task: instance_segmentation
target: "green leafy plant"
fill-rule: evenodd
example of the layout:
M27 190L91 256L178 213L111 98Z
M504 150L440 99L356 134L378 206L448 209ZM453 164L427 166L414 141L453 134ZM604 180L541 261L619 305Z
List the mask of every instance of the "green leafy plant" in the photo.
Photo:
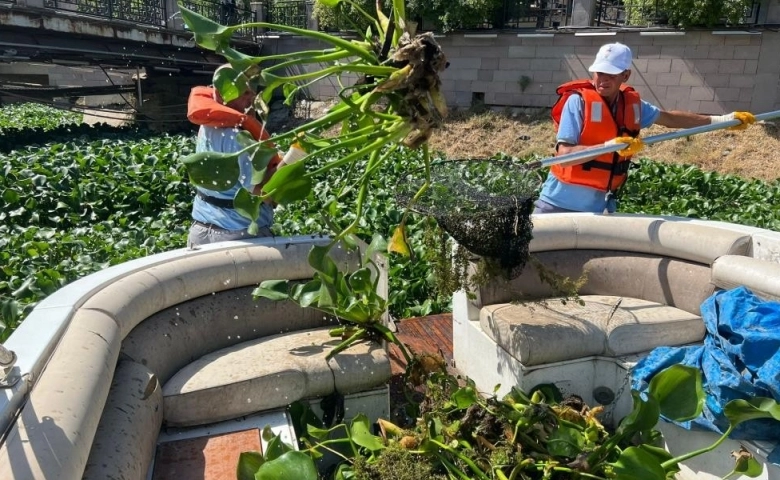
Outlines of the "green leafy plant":
M438 75L446 66L446 59L431 34L415 35L414 27L406 23L403 0L393 0L391 17L385 16L378 1L375 18L369 15L356 3L344 0L372 25L360 41L350 41L323 33L261 22L230 27L223 26L182 7L182 17L194 34L198 45L223 55L232 66L221 70L213 82L225 101L237 98L249 84L263 86L255 101L257 109L266 115L272 96L281 89L288 103L293 101L299 89L311 82L326 77L340 78L344 75L360 75L358 81L341 89L339 95L341 102L321 118L257 143L247 135L241 135L244 150L231 154L202 152L191 155L183 160L193 184L209 188L226 188L235 184L239 175L237 159L242 154L251 155L255 179L263 178L272 156L276 154L274 143L296 141L308 154L299 162L281 166L264 186L264 195L253 196L241 188L234 199L235 209L253 220L258 214L260 202L270 199L283 206L305 200L312 192L313 178L344 166L352 172L348 181L332 200L327 210L333 211L341 198L352 189L357 190L353 218L347 225L339 225L340 217L327 220L335 234L329 246L313 249L309 259L316 272L315 279L302 290L297 289L283 296L284 282L263 285L258 294L278 299L288 299L328 311L358 328L346 339L348 344L372 332L395 342L378 320L379 308L386 308L386 303L370 296L357 272L341 274L327 255L333 246L353 235L362 219L373 178L398 148L422 149L426 178L418 195L428 187L430 158L426 143L435 128L440 125L446 112ZM229 46L231 35L241 27L260 27L300 34L331 45L331 49L261 57L248 57ZM388 249L409 256L405 228L407 214L401 218ZM317 66L321 69L301 74L283 75L285 67ZM338 124L341 132L333 138L322 134ZM305 169L313 160L329 160L312 171ZM359 171L354 167L365 158L368 163ZM322 2L335 8L340 0ZM361 301L355 304L355 295L361 295Z
M23 148L0 156L5 172L0 177L0 194L4 207L0 213L0 340L4 341L39 301L71 281L122 262L184 246L191 208L192 194L179 158L195 149L192 137L165 135L147 139L145 135L124 132L121 137L99 138L80 137L65 143L51 143Z
M40 129L43 131L48 131L62 126L82 124L83 114L44 105L29 103L20 103L7 105L0 107L0 135L7 134L9 130L16 130L22 128Z
M523 93L530 84L532 80L529 76L526 75L522 75L519 80L518 83L521 89L521 93L522 91Z
M761 418L780 420L780 405L772 399L733 400L725 406L729 427L712 445L675 457L657 444L660 434L654 429L662 415L672 421L686 421L701 415L705 396L700 370L676 364L652 378L646 398L633 390L633 408L612 433L597 420L602 407L591 409L576 397L563 398L553 384L542 385L528 393L515 389L502 398L479 396L472 382L462 380L435 369L427 372L423 379L426 387L425 400L417 406L418 418L405 427L380 418L378 435L371 434L367 418L359 414L350 424L340 424L327 429L314 421L298 434L301 450L310 457L296 457L298 472L310 467L327 452L336 453L341 460L330 479L380 480L416 478L501 480L520 479L566 479L570 478L664 480L678 472L680 463L713 450L725 440L734 427L745 421ZM744 449L735 456L735 468L728 474L760 474L762 466ZM296 409L297 426L306 425L304 418L312 418L309 411Z
M361 257L358 268L348 273L343 272L329 254L331 246L313 246L308 257L309 263L315 271L312 280L302 284L292 284L287 280L270 280L262 282L258 288L254 290L253 296L267 298L273 300L291 300L303 307L312 307L338 318L348 324L331 330L331 336L342 336L342 342L329 352L326 358L328 359L347 348L352 344L365 338L383 339L399 346L408 361L412 361L408 351L395 335L384 323L382 318L387 310L387 300L381 297L377 289L380 278L379 269L373 257L387 248L382 236L375 235L374 239ZM347 247L354 251L358 249L356 239L348 235L345 239Z
M659 4L659 8L668 18L669 23L680 27L703 26L710 27L718 25L740 25L745 23L745 17L749 15L753 2L749 0L662 0Z

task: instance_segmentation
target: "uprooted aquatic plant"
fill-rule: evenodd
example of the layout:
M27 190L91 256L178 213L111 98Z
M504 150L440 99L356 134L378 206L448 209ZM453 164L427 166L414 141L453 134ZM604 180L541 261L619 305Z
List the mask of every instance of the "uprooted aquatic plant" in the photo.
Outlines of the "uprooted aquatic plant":
M730 423L727 431L710 446L674 457L657 443L661 434L654 429L661 416L674 421L685 421L700 416L705 397L700 370L683 365L674 365L656 375L651 381L646 398L633 390L633 409L611 433L598 419L602 407L589 408L577 397L562 398L555 385L543 385L528 394L515 388L503 398L480 396L472 383L436 371L426 377L426 399L419 406L420 415L412 425L398 425L379 419L380 435L371 434L367 417L359 415L350 423L323 428L315 422L304 431L297 432L301 450L309 456L296 456L296 472L311 471L314 461L326 453L335 454L340 461L329 479L396 480L398 472L425 472L426 478L437 479L523 480L580 478L599 479L666 480L678 472L680 462L713 450L725 440L734 427L745 421L762 418L780 419L780 405L771 399L732 400L724 409ZM735 467L729 474L760 474L761 466L746 450L735 453ZM295 476L301 480L318 480L321 476ZM257 479L272 478L258 475Z
M394 150L401 148L425 148L425 164L431 161L425 144L435 128L440 126L447 112L438 74L446 68L446 58L431 33L415 35L415 25L404 20L404 0L394 0L391 17L384 16L378 1L376 19L360 9L372 25L359 40L350 40L320 32L261 22L232 26L222 26L185 8L181 8L183 20L194 33L197 44L224 56L233 67L220 70L214 84L226 102L238 97L249 84L262 89L255 101L258 112L266 114L273 95L281 90L287 102L293 101L299 91L314 82L331 77L341 86L338 95L340 101L323 116L306 124L272 136L264 141L256 142L247 135L241 136L246 146L242 151L231 154L199 153L184 159L192 183L211 189L233 186L238 178L237 159L240 154L251 154L254 168L253 178L262 179L276 150L275 143L286 141L299 143L308 154L296 163L280 167L265 186L263 195L252 197L247 190L241 189L234 200L236 208L251 218L256 218L261 202L269 198L282 205L305 199L311 190L312 178L334 168L346 167L352 170L353 182L345 184L334 202L353 189L358 191L355 207L355 220L345 226L337 225L335 242L354 231L361 216L371 179ZM231 47L229 41L236 29L256 27L290 32L331 45L328 49L295 52L281 55L248 56ZM324 165L313 171L307 171L304 165L317 158L328 160ZM336 126L342 127L338 135L327 137L324 133ZM283 75L289 69L310 69L304 73ZM335 7L341 0L329 0L322 2ZM349 82L346 76L359 75L357 82Z
M281 92L289 103L311 83L327 78L334 79L341 87L338 93L339 102L320 118L257 142L247 133L241 132L238 137L244 148L236 153L199 152L182 160L194 185L214 190L226 189L236 184L239 176L238 157L249 154L253 165L252 183L257 184L265 177L278 143L295 143L308 153L297 162L280 166L263 187L262 195L255 196L242 187L234 197L234 206L239 213L253 220L259 216L261 202L271 200L284 206L304 199L312 192L312 179L332 169L345 168L350 174L324 213L335 210L336 204L355 192L354 214L348 224L341 224L343 218L328 218L335 234L327 247L314 247L308 260L316 272L313 281L282 294L284 282L263 283L259 294L271 298L288 299L332 313L350 325L340 333L347 337L339 350L364 337L376 336L395 341L378 319L386 303L369 293L364 271L345 273L335 269L327 254L338 242L349 241L362 218L372 180L383 164L398 156L392 153L399 149L423 149L424 175L420 193L428 187L430 158L426 144L434 129L440 126L447 110L440 88L439 73L447 67L446 58L431 33L416 34L413 22L406 22L403 0L393 0L391 15L385 16L378 0L375 18L359 8L371 26L360 39L354 40L289 26L257 22L225 27L182 7L182 18L194 34L196 43L225 57L231 67L219 70L214 83L224 101L228 102L242 94L249 85L260 90L254 102L257 112L266 116L273 95ZM235 31L244 28L267 28L297 34L330 45L326 49L295 52L281 55L249 56L230 46L230 38ZM409 255L404 228L406 214L392 238L387 250ZM319 168L306 169L313 160L318 160ZM342 0L321 0L333 7ZM336 136L326 134L338 125L340 129ZM359 79L354 83L347 78L356 75Z

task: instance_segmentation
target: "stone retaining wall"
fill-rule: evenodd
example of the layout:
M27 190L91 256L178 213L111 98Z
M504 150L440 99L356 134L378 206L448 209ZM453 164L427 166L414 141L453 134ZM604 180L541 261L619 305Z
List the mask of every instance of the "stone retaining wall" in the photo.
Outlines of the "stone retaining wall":
M644 98L668 110L681 109L710 114L716 114L738 110L748 110L759 113L780 108L780 32L765 30L747 32L702 30L682 32L619 32L493 33L473 35L454 33L437 37L451 64L442 75L443 90L450 106L468 108L476 100L483 98L486 105L501 107L550 107L556 100L556 87L563 82L588 76L587 70L601 44L617 41L629 45L634 52L633 74L629 83L640 91ZM266 39L267 51L278 53L314 47L302 37L283 37L279 39ZM337 82L328 80L312 87L311 94L318 99L333 97L338 89ZM521 80L525 75L528 83L523 90Z

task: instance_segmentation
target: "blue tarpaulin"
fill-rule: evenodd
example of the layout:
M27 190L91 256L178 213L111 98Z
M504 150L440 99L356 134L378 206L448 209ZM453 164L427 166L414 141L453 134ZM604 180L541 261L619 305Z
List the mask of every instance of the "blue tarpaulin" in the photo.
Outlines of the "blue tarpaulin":
M763 300L743 286L731 290L719 291L703 302L701 312L706 329L703 345L676 347L660 347L653 350L637 364L632 372L632 387L641 392L646 392L650 380L655 374L674 364L680 363L700 368L703 373L704 387L707 394L703 415L696 419L677 424L687 429L704 429L722 433L728 428L728 421L723 414L723 406L733 399L747 399L758 396L771 398L780 402L780 302ZM743 422L732 432L731 439L780 441L780 423L771 419L760 419Z

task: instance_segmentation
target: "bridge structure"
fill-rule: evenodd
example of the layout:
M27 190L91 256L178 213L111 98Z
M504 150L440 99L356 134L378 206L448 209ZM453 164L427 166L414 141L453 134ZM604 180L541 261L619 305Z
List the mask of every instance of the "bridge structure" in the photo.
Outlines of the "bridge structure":
M311 5L302 0L287 3L285 7L270 11L265 2L249 2L245 0L88 0L0 0L0 101L37 101L58 98L78 98L122 94L134 95L135 110L143 111L146 116L174 116L170 107L175 106L175 116L184 118L182 105L192 85L208 83L213 70L223 62L221 57L196 46L181 17L179 4L226 25L252 22L259 19L267 20L271 14L286 22L308 22ZM241 29L234 37L234 46L248 54L258 55L263 47L260 29Z

